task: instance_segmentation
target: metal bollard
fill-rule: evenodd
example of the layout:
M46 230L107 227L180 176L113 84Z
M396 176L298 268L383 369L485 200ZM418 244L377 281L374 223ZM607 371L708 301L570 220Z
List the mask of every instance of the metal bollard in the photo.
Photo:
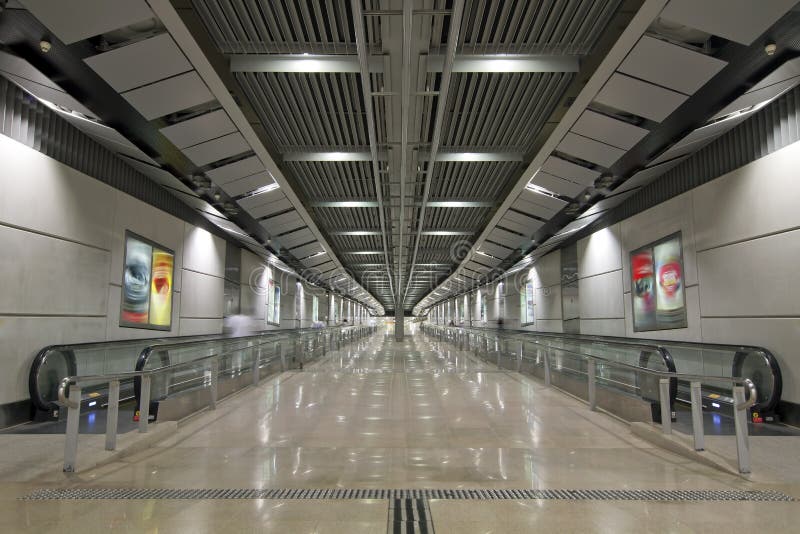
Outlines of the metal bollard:
M517 367L516 371L521 373L521 365L523 357L524 347L524 342L520 341L518 346L517 363Z
M140 402L140 406L139 433L145 433L148 431L148 426L151 383L151 378L148 374L141 377Z
M551 368L549 354L546 350L544 353L544 380L547 387L551 386Z
M275 354L280 356L281 364L281 370L286 372L287 368L285 353L283 346L283 344L278 342L279 343L275 343Z
M594 359L590 359L587 363L588 383L588 399L590 410L595 411L596 409L596 362Z
M210 395L210 401L209 405L211 409L216 409L217 400L218 396L218 385L219 363L219 358L214 358L211 363L211 372Z
M106 422L105 450L111 451L115 450L117 436L119 403L120 383L118 380L113 380L109 383L108 402Z
M751 473L748 429L747 412L745 401L744 387L740 386L733 387L734 409L734 418L736 437L739 472L745 474Z
M256 354L252 367L253 386L258 386L260 379L260 364L262 352L262 348L259 344Z
M702 406L701 383L698 381L692 381L690 384L692 419L692 424L694 439L694 447L696 451L704 451L704 426L702 412Z
M659 399L661 416L662 432L665 434L671 434L671 416L670 401L669 386L670 380L662 377L659 381Z
M63 472L74 472L76 465L80 413L81 395L81 388L76 385L70 387L69 398L70 404L77 407L70 406L68 410Z

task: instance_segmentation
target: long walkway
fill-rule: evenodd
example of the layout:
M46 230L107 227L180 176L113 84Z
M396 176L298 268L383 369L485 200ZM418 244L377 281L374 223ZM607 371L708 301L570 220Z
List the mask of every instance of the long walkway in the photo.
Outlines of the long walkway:
M526 532L540 528L563 532L698 532L755 529L759 532L789 532L800 518L800 503L725 501L743 496L742 491L780 491L800 496L795 487L758 485L655 448L631 435L626 424L606 415L589 411L582 402L516 373L499 370L449 346L431 342L416 334L399 343L382 333L296 372L285 373L220 403L218 410L197 416L156 447L87 472L3 484L0 494L0 531L58 531L245 532ZM419 489L419 493L356 492L364 490ZM18 500L32 494L56 500ZM172 493L155 489L198 490ZM331 491L292 492L288 489Z

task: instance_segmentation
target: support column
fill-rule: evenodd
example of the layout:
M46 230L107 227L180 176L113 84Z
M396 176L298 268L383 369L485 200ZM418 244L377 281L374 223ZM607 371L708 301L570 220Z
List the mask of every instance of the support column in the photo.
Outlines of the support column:
M404 314L402 309L395 311L395 341L403 341L404 335Z

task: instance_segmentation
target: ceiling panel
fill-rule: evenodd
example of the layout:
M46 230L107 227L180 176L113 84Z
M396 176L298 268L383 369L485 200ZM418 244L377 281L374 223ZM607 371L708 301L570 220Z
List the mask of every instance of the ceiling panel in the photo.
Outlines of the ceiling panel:
M198 166L202 166L247 152L251 150L250 146L239 131L190 147L183 150L184 154Z
M657 158L650 163L650 165L657 165L666 162L684 154L688 155L697 151L714 140L714 137L698 139L689 143L681 143L672 147L664 152Z
M24 59L0 50L0 73L14 83L38 98L63 107L68 110L77 111L88 117L96 118L95 114Z
M251 156L243 159L205 172L206 176L218 184L223 184L261 172L266 169L257 156Z
M622 111L626 111L645 118L660 122L664 120L688 98L686 95L657 86L616 72L609 79L594 99L599 103Z
M520 195L517 199L511 206L513 209L526 214L533 215L545 219L549 219L559 211L531 202L527 199L527 195L525 196Z
M70 113L58 112L59 115L77 128L93 138L111 150L129 157L134 158L152 165L158 165L155 161L125 137L114 129L104 125L78 116Z
M123 92L192 70L192 66L169 35L166 33L84 59L87 64L117 92Z
M305 225L304 221L296 211L292 211L283 214L268 218L259 223L271 234L280 234Z
M206 212L219 217L224 218L223 214L217 210L207 202L192 194L188 194L172 189L171 188L170 193L177 197L192 207L202 212Z
M732 113L738 111L765 103L777 97L800 83L800 77L795 77L781 81L769 86L747 92L735 100L730 104L715 114L713 118L719 118Z
M290 251L296 258L301 259L305 258L313 254L324 251L324 249L320 243L316 241L294 248L290 249Z
M292 208L292 203L285 197L274 201L258 205L246 210L255 218L263 218L270 217Z
M266 170L265 172L256 174L221 185L221 187L226 193L232 197L235 197L255 190L262 187L275 183L273 178Z
M202 104L213 101L214 97L196 72L193 71L123 93L122 96L147 119L151 120L177 111L184 110Z
M749 45L798 2L794 0L771 0L767 1L747 0L671 0L661 13L661 18L747 45Z
M576 133L624 150L629 150L645 137L650 131L629 123L586 109L570 130Z
M161 129L161 133L177 147L182 149L237 131L235 126L224 110L220 109L209 113L204 114L182 122L177 123Z
M788 60L781 65L747 91L749 92L759 90L769 86L794 77L800 76L800 57Z
M478 275L482 275L490 271L491 269L490 267L477 263L474 261L469 261L465 264L465 268L470 270L478 274Z
M545 161L541 169L549 174L586 186L593 185L594 181L601 176L601 173L576 164L558 157L550 156Z
M238 200L238 202L243 208L248 209L281 200L285 200L286 198L285 194L279 189L274 189L270 191Z
M527 201L547 208L556 212L561 210L567 203L564 201L551 196L542 194L526 189L520 193L519 197Z
M151 19L155 16L144 0L19 0L21 4L29 10L63 42L68 44L120 28Z
M670 161L653 166L638 172L613 191L617 194L627 190L640 187L646 185L680 163L685 160L688 156L684 156Z
M472 256L472 261L485 266L488 268L493 268L502 263L502 259L477 253Z
M508 210L498 223L498 225L520 233L527 236L531 236L537 230L543 226L544 222L511 210Z
M532 183L554 193L570 197L574 197L583 190L585 186L574 183L552 175L543 171L539 171L531 180Z
M488 242L484 242L480 247L480 250L498 258L503 259L513 252L513 250L509 248L502 246L497 245L493 243Z
M625 152L624 150L617 148L584 136L570 132L566 134L558 146L557 150L583 160L601 165L607 168L611 167Z
M303 228L277 238L284 248L288 248L312 241L316 238L309 228Z
M178 190L189 195L196 196L194 192L169 172L162 169L132 158L124 157L120 158L132 167L155 181L165 187Z
M528 240L526 237L517 235L517 234L506 231L499 228L494 228L486 238L490 240L512 249L515 249L526 243Z
M612 209L620 204L639 190L640 189L631 189L624 192L606 198L598 202L579 216L578 219L587 217Z
M327 254L321 254L321 255L306 259L300 261L306 266L310 268L315 267L319 267L321 271L323 266L327 266L324 264L330 264L332 265L330 256Z
M629 75L691 96L728 64L725 61L673 44L645 35L638 42L618 68L619 71Z

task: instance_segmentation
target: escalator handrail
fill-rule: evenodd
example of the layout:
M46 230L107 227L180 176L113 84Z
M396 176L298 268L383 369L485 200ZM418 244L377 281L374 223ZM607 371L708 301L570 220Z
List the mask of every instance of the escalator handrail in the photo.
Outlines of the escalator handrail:
M167 371L196 366L199 363L221 358L228 355L237 353L240 349L234 349L204 356L187 362L180 362L146 370L138 370L116 373L96 375L76 375L64 377L60 382L58 390L58 399L60 404L67 407L78 407L70 401L67 395L67 390L71 384L91 384L106 383L117 380L121 381L155 375ZM271 343L267 340L257 346ZM318 332L323 329L317 329L314 331Z
M593 360L607 366L622 368L665 378L688 381L702 381L727 382L736 385L740 385L745 387L748 393L753 394L757 393L754 383L748 378L696 374L680 373L673 371L663 371L616 361L607 359L596 355L585 354L567 349L543 345L549 348L572 354L583 358L587 360ZM749 401L746 401L745 404L737 406L737 409L745 409ZM430 325L439 328L460 328L438 325Z
M72 376L79 376L73 351L78 349L112 347L133 344L139 345L143 342L147 344L140 354L149 347L154 346L174 345L189 343L207 343L237 338L228 334L206 334L202 335L165 337L103 341L96 342L69 344L55 344L46 346L39 351L32 362L29 374L29 392L32 404L39 410L46 411L57 409L57 402L45 400L39 388L39 374L49 355L58 352L73 355L67 360L68 373ZM340 326L331 326L319 329L309 328L267 330L252 334L254 336L277 333L302 335L305 331L338 330L345 328L355 328L362 325L351 325L346 327ZM133 369L138 365L138 357Z
M758 411L767 412L773 411L780 401L782 394L782 373L776 358L770 350L764 347L752 345L728 344L664 340L656 340L644 338L621 338L617 336L605 336L590 334L556 333L550 332L538 332L514 329L506 330L478 327L463 327L455 326L467 330L504 332L517 332L521 334L562 339L590 340L597 342L626 343L630 345L637 345L648 346L657 345L663 349L674 366L674 360L667 346L687 347L698 350L730 350L733 354L731 374L739 378L748 378L735 373L741 366L741 356L750 353L758 353L764 358L766 366L770 369L772 382L771 393L770 397L762 400L759 404ZM440 327L445 325L435 325Z

